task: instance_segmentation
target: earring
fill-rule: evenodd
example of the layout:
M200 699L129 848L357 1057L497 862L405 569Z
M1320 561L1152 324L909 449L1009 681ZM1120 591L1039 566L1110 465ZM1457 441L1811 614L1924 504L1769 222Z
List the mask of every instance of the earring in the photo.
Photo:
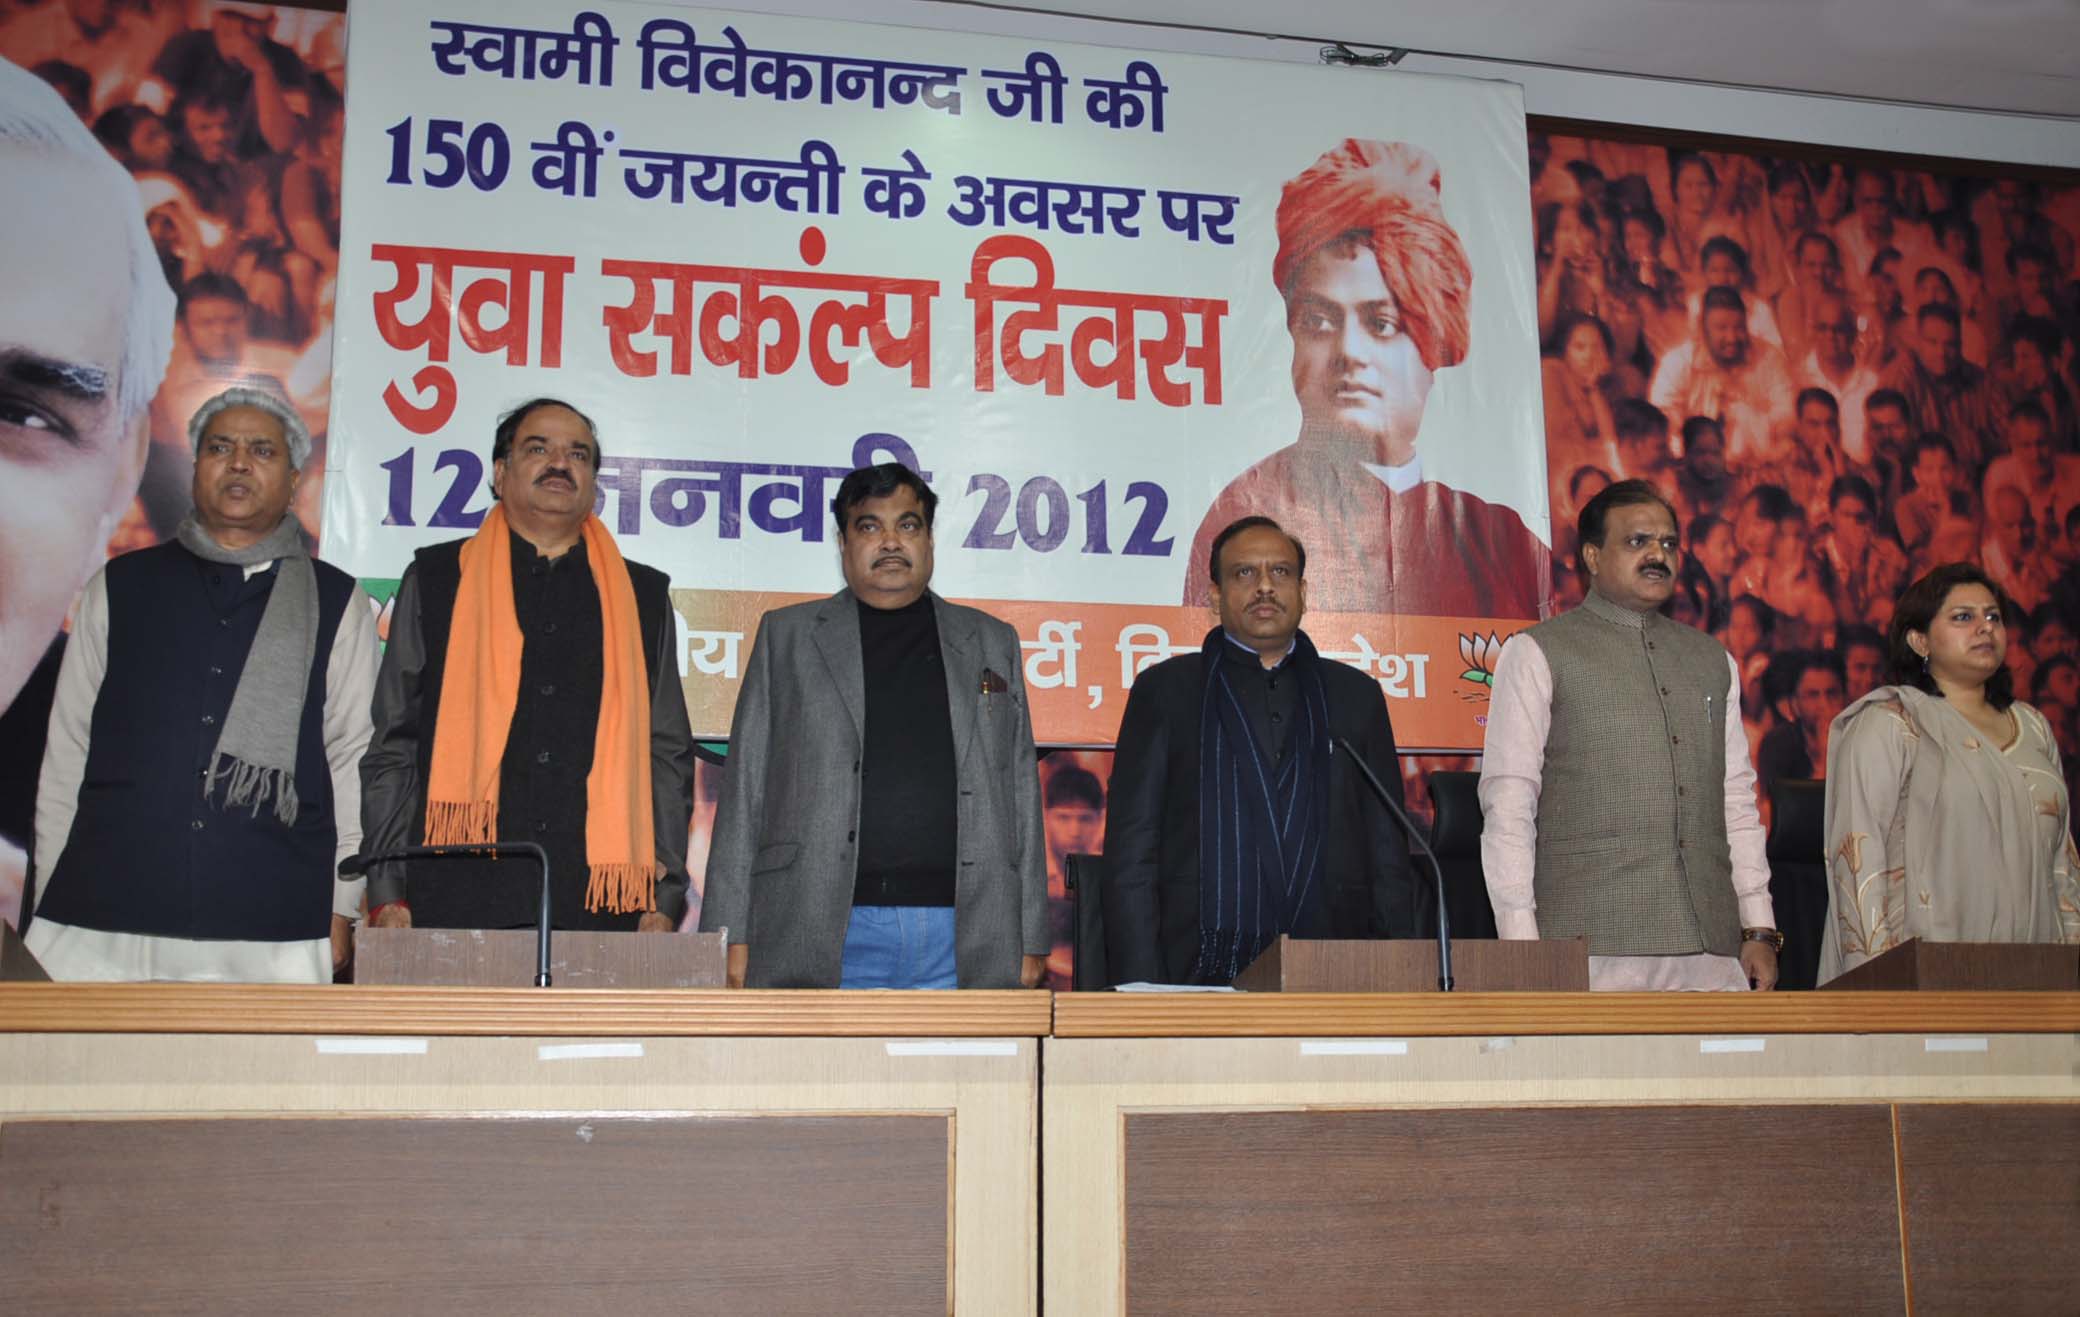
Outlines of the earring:
M1929 655L1923 653L1923 674L1928 676L1930 668L1930 660Z

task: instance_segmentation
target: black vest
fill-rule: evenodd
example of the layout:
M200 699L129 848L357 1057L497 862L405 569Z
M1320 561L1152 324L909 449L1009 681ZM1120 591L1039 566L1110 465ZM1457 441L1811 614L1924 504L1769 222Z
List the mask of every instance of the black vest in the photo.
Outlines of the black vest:
M552 875L552 920L557 929L633 930L641 916L584 909L588 875L585 857L586 778L590 767L600 694L596 675L589 690L553 696L591 716L563 719L568 732L536 742L509 734L501 764L498 840L537 842L547 851ZM540 873L528 859L459 859L408 863L406 897L415 927L501 928L535 924ZM424 844L425 792L440 711L446 657L460 577L460 539L418 550L414 567L424 645L417 764L420 793L410 823L409 844ZM672 620L667 576L641 564L627 562L638 611L649 691L656 694L659 657L670 653ZM519 701L524 705L534 694L525 635ZM547 715L527 720L543 730L561 724ZM589 574L589 566L574 561L566 566Z
M344 609L358 597L350 576L316 562L320 618L298 737L295 776L300 812L293 828L278 822L270 802L258 809L228 807L203 797L203 781L279 568L245 581L242 567L204 562L173 542L118 557L106 569L109 616L106 667L91 719L89 745L75 819L37 912L40 918L105 931L198 939L297 941L329 935L337 835L323 727L328 662Z

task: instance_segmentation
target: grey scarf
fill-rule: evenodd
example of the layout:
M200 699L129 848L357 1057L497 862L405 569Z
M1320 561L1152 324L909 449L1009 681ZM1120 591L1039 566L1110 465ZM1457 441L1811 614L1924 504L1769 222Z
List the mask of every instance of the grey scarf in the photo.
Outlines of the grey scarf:
M294 826L299 809L294 774L303 707L314 658L319 615L316 576L295 517L287 517L267 537L244 549L227 549L217 544L190 514L181 523L176 534L181 546L205 561L241 567L279 560L281 564L235 690L205 781L205 795L213 797L219 782L228 779L225 805L249 807L254 815L272 795L275 815L285 825Z

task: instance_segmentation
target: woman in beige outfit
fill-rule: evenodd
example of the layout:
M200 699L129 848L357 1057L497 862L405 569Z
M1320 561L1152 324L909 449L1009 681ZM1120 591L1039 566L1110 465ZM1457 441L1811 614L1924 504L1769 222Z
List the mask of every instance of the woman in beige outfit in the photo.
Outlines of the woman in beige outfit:
M2007 599L1977 566L1956 562L1933 570L1901 595L1891 624L1888 683L1848 707L1831 725L1826 780L1825 836L1831 900L1818 977L1822 983L1911 938L1959 942L2080 942L2080 860L2070 834L2070 805L2050 727L2039 711L2013 697L2013 680L2005 664Z

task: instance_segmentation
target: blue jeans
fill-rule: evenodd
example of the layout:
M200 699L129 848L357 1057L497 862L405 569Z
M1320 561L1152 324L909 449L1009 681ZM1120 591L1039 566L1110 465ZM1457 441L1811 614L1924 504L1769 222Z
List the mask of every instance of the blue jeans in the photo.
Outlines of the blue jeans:
M950 989L957 986L955 958L955 909L950 906L854 906L845 938L840 987L851 989Z

